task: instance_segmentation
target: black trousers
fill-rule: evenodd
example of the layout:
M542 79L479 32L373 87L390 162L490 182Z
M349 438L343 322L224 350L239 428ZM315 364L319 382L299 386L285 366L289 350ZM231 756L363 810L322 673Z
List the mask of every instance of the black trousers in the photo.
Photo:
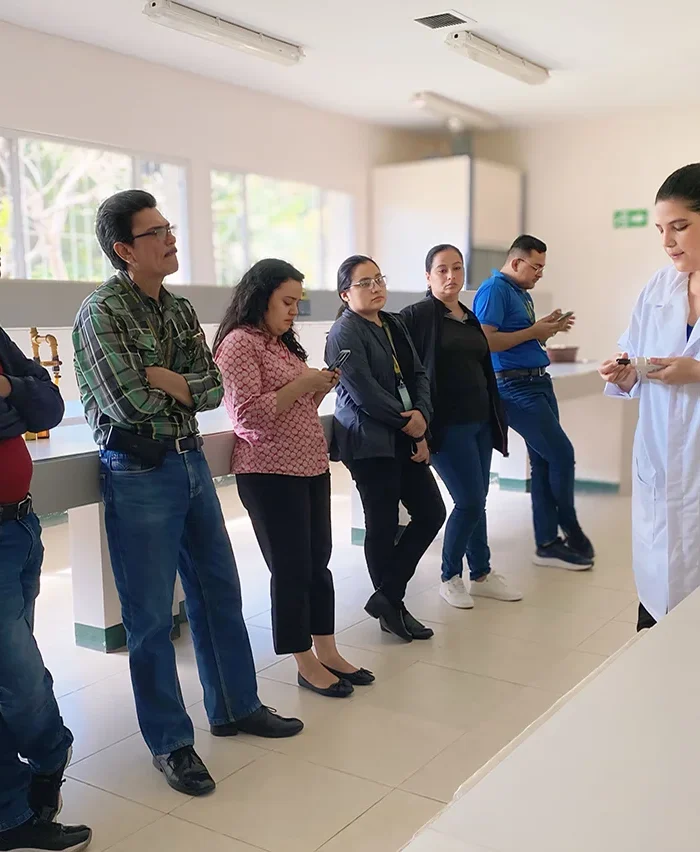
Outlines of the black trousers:
M365 553L368 569L375 589L383 592L392 603L399 606L403 601L408 583L413 576L420 560L436 536L445 520L446 510L436 482L428 465L412 462L410 458L410 444L400 441L396 458L378 458L353 460L348 467L360 494L365 516ZM400 501L406 507L411 520L398 539Z
M312 649L312 635L333 635L335 627L335 603L333 578L328 566L331 550L330 473L312 477L303 477L274 474L236 474L236 481L240 497L251 519L258 543L271 574L272 625L275 651L279 654L301 653Z
M655 626L657 623L653 616L652 616L640 602L638 612L637 633L645 629Z

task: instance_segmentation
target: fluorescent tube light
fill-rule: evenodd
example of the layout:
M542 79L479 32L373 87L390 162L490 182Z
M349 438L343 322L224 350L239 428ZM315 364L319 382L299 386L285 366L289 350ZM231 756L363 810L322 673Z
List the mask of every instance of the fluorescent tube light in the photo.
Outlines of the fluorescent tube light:
M450 129L457 132L469 128L488 130L495 129L499 124L498 119L492 115L457 101L452 100L432 92L421 92L414 95L411 100L415 106L435 116L445 119Z
M286 65L298 64L304 57L304 52L301 47L238 25L219 17L196 10L174 0L148 0L143 10L144 14L157 23L225 46L234 48L255 56L271 60Z
M542 84L548 80L550 75L549 70L480 38L469 31L465 30L449 34L445 39L445 43L452 49L473 61L510 76L523 82L532 85Z

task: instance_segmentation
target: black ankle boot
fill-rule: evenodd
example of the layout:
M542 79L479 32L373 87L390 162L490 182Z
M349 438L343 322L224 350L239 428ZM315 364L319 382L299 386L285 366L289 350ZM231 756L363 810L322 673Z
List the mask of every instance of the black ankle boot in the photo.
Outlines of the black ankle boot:
M371 597L366 604L365 609L370 616L379 619L383 631L391 633L406 642L411 642L413 638L406 626L401 608L394 606L382 592L376 591Z
M404 605L402 611L405 625L414 640L428 640L434 636L434 631L430 628L424 625L419 621L408 611Z

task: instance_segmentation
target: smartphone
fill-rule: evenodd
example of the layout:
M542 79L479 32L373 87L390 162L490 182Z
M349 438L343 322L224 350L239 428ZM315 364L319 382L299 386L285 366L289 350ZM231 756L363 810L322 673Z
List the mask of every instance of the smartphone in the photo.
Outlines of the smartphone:
M573 316L574 315L574 311L570 311L565 313L559 318L559 322L567 319Z
M622 366L626 366L630 365L631 362L629 358L620 358L615 360L617 364Z
M341 350L336 358L326 369L332 371L339 370L341 367L350 356L352 351L346 348L345 350Z

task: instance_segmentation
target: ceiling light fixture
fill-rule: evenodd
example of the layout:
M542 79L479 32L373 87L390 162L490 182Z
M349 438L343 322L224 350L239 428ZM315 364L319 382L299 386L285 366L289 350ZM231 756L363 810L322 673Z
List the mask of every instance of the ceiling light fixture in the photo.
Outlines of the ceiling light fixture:
M445 39L445 43L452 49L473 61L488 67L531 85L543 84L549 79L550 73L547 69L480 38L469 31L465 30L449 34Z
M490 114L432 92L419 92L412 97L411 102L417 107L433 115L445 120L450 130L458 132L468 129L492 130L500 126L497 118Z
M157 23L225 46L234 48L255 56L271 60L286 65L295 65L304 58L304 52L301 47L233 23L225 19L196 10L174 0L148 0L143 10L144 14Z

